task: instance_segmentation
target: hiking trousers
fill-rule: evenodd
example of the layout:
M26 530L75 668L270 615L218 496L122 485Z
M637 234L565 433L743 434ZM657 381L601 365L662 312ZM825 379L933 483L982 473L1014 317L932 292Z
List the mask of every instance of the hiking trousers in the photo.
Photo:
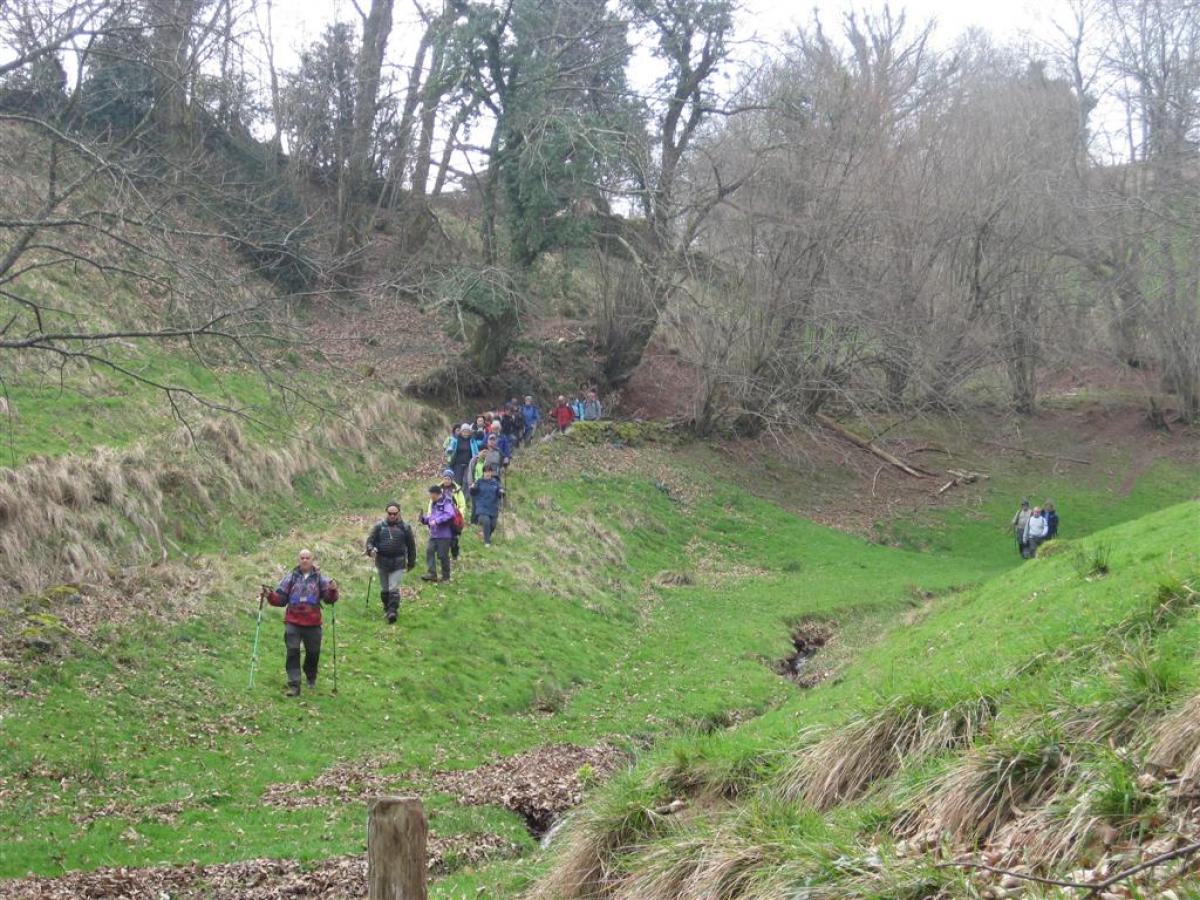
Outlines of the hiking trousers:
M402 580L405 570L403 566L393 569L381 564L377 558L376 567L381 591L390 592L399 591L401 586Z
M493 533L497 523L497 516L479 515L478 520L482 528L482 534L484 545L490 545Z
M437 575L437 561L440 560L441 566L442 578L447 580L451 577L450 560L450 549L453 538L431 538L427 542L426 555L427 572L431 575Z
M460 464L456 462L450 467L455 475L453 476L455 484L465 487L467 470L469 465L469 460Z
M322 638L322 626L300 626L290 623L285 623L285 632L286 660L285 665L289 686L299 687L301 672L301 645L304 649L303 672L310 683L315 682L317 676Z
M400 589L403 575L405 571L403 567L392 569L380 564L378 557L375 563L380 585L381 599L385 613L394 613L398 610L400 599Z

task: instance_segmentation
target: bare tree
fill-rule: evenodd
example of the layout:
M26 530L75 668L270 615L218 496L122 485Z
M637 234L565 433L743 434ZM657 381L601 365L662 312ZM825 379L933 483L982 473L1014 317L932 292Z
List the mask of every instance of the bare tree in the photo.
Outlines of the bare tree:
M364 211L369 208L365 189L374 168L379 92L383 62L392 27L394 0L372 0L369 12L359 11L362 27L361 43L355 67L353 112L348 153L338 179L336 256L343 257L360 249L363 243Z
M278 383L260 363L263 346L274 342L272 320L279 318L273 286L240 253L264 249L236 231L198 225L191 202L212 202L212 193L194 190L197 183L210 181L201 157L177 155L178 142L161 132L159 62L165 42L138 10L111 2L89 17L85 32L68 17L50 16L55 7L48 1L38 7L72 33L70 37L48 31L40 38L58 51L40 53L27 48L22 55L31 67L59 57L74 67L70 78L32 84L43 100L30 104L27 86L15 94L0 90L0 165L6 173L6 211L0 219L0 302L9 308L0 325L0 379L57 372L62 379L76 365L105 368L121 377L161 388L176 413L183 417L197 405L229 409L223 401L149 373L132 361L128 345L151 340L187 349L205 363L237 360L260 368L269 381ZM24 65L8 74L28 86Z
M629 295L603 324L601 336L605 376L615 385L627 380L637 366L657 326L660 315L679 280L688 249L704 216L715 204L705 201L698 205L689 204L679 183L680 171L692 142L712 117L725 111L714 91L715 76L730 58L734 5L733 0L671 0L630 0L629 7L635 23L649 32L657 57L666 66L650 132L631 142L631 160L634 197L642 209L647 227L638 248L628 247L644 269L645 289ZM721 194L733 193L740 181L721 185Z

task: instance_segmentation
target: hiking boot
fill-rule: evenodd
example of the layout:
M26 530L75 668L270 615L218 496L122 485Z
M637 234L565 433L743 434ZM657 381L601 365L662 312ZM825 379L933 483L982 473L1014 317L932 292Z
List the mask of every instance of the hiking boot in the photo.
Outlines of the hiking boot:
M285 694L288 697L298 697L300 694L300 684L289 684L286 689Z
M307 680L307 685L308 689L312 690L316 690L317 683L316 678Z
M389 624L394 624L397 619L397 615L395 611L389 610L387 614L386 619Z
M438 582L438 577L436 573L428 572L421 576L421 580L431 582Z

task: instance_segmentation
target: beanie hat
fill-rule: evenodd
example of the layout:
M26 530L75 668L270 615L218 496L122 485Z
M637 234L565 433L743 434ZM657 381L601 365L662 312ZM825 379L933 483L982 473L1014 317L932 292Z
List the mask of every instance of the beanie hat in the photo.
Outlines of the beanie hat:
M446 469L441 473L443 478L453 478L455 473L452 469Z

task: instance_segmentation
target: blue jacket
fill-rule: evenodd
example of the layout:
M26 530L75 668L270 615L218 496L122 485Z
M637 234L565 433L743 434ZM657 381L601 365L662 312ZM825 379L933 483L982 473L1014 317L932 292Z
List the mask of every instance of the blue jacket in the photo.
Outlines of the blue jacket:
M577 421L584 421L584 406L582 401L578 400L573 400L568 404L572 411Z
M540 419L540 413L538 409L535 405L527 404L522 406L522 414L526 429L535 428Z
M511 459L512 455L512 441L509 435L503 434L499 434L497 442L497 449L500 451L502 459Z
M471 486L470 491L474 499L473 516L486 516L494 519L498 515L500 503L504 493L499 480L493 477L478 480Z

